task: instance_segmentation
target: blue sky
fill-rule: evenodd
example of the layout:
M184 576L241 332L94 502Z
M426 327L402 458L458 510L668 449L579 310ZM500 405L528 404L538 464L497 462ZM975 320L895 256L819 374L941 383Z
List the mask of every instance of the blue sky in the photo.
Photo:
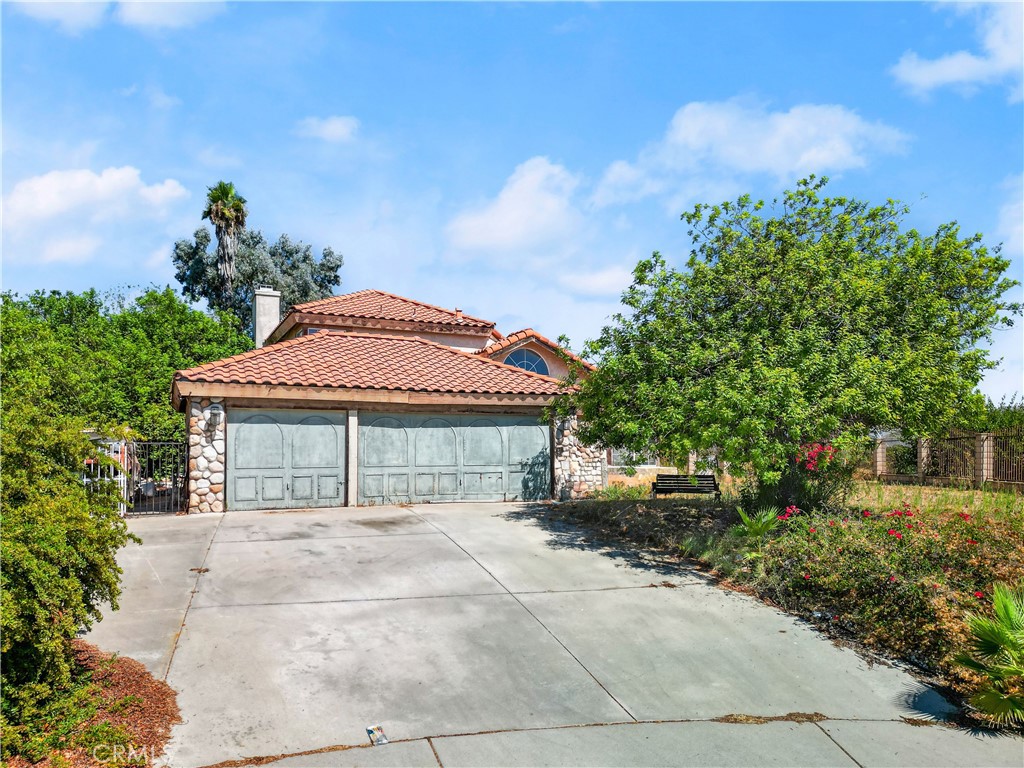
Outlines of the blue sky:
M912 205L908 224L928 232L953 219L1013 259L1011 277L1022 279L1022 174L1024 167L1021 3L970 5L904 3L674 4L3 3L3 286L8 290L112 288L173 282L171 244L199 227L206 186L231 179L249 202L249 224L275 239L280 233L345 254L342 293L372 286L492 319L507 333L529 325L553 338L566 332L577 347L612 315L635 262L655 249L681 265L690 247L680 214L697 202L717 202L746 193L770 199L810 172L832 177L831 191L879 202L891 197ZM1005 361L981 386L993 398L1024 389L1024 339L1020 324L997 335L993 351Z

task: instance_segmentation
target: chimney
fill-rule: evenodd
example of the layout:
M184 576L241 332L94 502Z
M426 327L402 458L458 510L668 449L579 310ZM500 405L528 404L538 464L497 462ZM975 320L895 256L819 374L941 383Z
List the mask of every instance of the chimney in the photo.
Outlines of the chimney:
M460 320L463 319L463 313L461 309L456 307L455 312L456 319Z
M254 334L254 340L256 347L262 347L269 336L280 322L280 315L281 293L267 286L260 286L255 289L253 312Z

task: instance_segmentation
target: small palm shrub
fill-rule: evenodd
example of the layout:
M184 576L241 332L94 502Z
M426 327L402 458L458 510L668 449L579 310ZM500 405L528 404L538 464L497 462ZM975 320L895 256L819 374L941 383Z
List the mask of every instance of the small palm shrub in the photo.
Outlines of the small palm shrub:
M765 505L748 514L742 507L735 508L741 522L732 528L734 535L744 536L755 539L763 539L777 527L783 518L779 513L778 508L771 505Z
M996 583L993 592L993 617L972 613L966 618L971 635L968 652L957 654L956 662L981 676L985 681L979 689L969 700L972 707L999 725L1024 725L1024 584L1015 590L1002 583Z

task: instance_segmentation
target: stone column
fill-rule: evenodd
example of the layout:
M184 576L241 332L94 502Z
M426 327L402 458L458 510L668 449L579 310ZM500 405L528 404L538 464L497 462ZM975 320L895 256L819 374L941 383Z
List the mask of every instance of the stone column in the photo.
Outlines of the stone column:
M917 440L917 476L919 483L923 484L927 466L930 460L930 441L924 437Z
M204 398L189 401L188 443L189 453L189 497L188 512L223 512L225 508L225 456L227 413L221 398Z
M977 433L975 439L975 486L980 488L987 482L991 481L993 477L993 435L989 433Z
M872 458L872 468L873 474L876 479L882 475L887 473L887 468L886 464L887 458L886 454L887 450L886 443L882 440L877 440L875 446Z
M561 500L583 498L595 490L604 487L607 474L605 451L599 448L583 445L576 436L578 422L575 416L555 424L553 468L554 499Z

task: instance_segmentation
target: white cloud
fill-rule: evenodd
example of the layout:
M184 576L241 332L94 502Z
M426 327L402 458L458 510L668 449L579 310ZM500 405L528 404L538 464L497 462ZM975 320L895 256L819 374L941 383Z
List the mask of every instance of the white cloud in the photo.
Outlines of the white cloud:
M974 53L961 50L932 59L923 58L913 51L907 51L890 71L894 77L920 96L949 85L969 91L981 85L1010 81L1010 101L1021 101L1024 48L1024 4L1017 1L966 6L958 5L953 7L956 13L973 15L977 34L980 39L981 53Z
M577 295L590 296L619 296L632 282L633 276L631 270L617 266L612 266L607 268L587 273L572 272L559 277L559 283L570 292Z
M1000 207L997 226L998 236L1003 241L1004 255L1011 257L1019 257L1024 256L1024 175L1019 174L1008 179L1004 185L1009 193L1006 202Z
M10 5L25 15L41 21L55 23L65 34L76 35L101 25L105 19L108 3L102 2L37 2L18 2Z
M864 167L871 153L896 152L903 148L909 138L905 134L879 121L868 121L841 105L799 104L786 111L769 111L762 105L737 99L720 102L691 102L676 112L663 138L644 149L635 162L617 161L610 164L592 197L592 203L598 207L637 200L659 193L676 191L694 178L711 175L720 179L743 174L771 174L781 182L810 173L820 174Z
M43 243L40 259L43 263L81 263L89 260L101 244L101 240L91 235L86 234L71 236L50 240Z
M164 29L179 29L194 26L222 12L225 8L225 2L206 2L184 0L177 2L120 2L115 15L120 24L149 30Z
M222 12L226 6L224 2L207 2L203 0L181 0L177 2L118 2L112 18L123 25L149 30L168 29L179 29L194 26ZM73 0L69 2L51 2L47 0L33 0L11 4L24 14L41 21L54 23L66 34L75 35L100 26L107 20L110 3L90 0Z
M299 121L296 127L296 133L302 137L314 138L333 143L349 142L354 140L360 124L357 118L350 116L330 116L325 118L309 117Z
M515 251L565 241L577 232L583 217L572 202L572 196L579 183L579 178L560 165L538 156L528 160L518 166L494 200L456 215L447 225L446 233L451 245L460 250Z
M58 218L70 213L84 214L95 219L112 218L130 213L134 216L164 216L172 202L188 197L188 193L180 183L172 178L149 186L141 181L139 169L129 166L108 168L99 173L87 169L55 171L19 181L3 201L4 222L7 227L18 228ZM146 204L139 207L139 200Z

